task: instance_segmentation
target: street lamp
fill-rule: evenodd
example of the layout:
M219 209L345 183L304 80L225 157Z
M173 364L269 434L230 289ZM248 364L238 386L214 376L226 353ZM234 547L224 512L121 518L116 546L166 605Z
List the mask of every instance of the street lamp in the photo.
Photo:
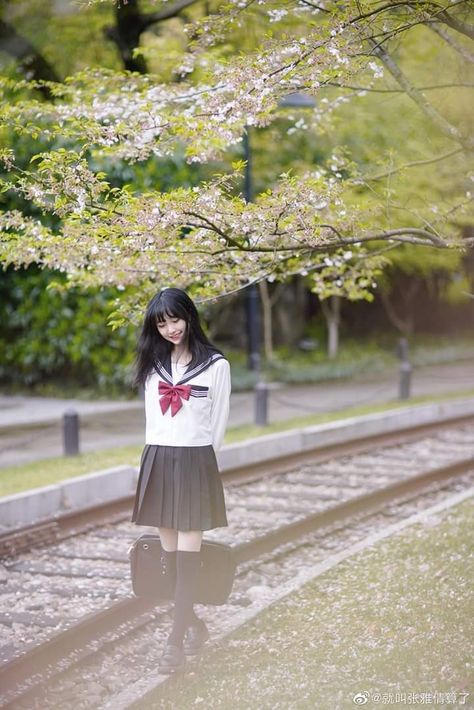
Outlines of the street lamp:
M259 373L261 368L261 338L260 315L260 304L257 286L255 283L248 286L246 290L246 310L248 353L248 366L251 371ZM244 185L244 197L247 203L253 201L254 197L253 189L252 158L250 139L250 128L247 124L243 137L244 158L245 162ZM310 95L300 92L293 92L280 99L278 106L282 108L314 108L316 104L315 99Z

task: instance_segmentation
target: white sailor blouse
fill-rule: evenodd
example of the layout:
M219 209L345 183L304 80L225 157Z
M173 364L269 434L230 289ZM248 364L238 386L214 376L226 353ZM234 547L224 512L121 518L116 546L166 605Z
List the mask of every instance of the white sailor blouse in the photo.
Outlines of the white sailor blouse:
M154 371L148 376L145 386L146 444L173 446L201 446L212 445L215 451L221 447L229 415L229 401L231 389L230 367L228 361L219 353L212 353L209 358L190 369L186 366L172 365L170 358L166 363L156 362Z

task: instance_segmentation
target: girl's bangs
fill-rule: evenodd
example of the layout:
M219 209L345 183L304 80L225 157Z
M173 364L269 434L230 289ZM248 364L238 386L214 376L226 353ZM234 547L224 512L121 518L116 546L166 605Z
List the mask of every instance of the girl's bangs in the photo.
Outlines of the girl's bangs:
M153 310L153 316L156 321L160 323L165 322L165 318L177 318L187 320L188 317L184 308L180 308L180 304L176 303L166 303L166 299L161 298Z

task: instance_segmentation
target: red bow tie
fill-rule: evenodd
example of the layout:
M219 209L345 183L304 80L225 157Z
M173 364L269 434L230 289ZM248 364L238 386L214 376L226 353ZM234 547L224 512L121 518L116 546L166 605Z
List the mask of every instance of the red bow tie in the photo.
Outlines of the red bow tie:
M191 393L191 387L188 385L179 385L173 386L163 381L159 381L159 386L160 402L160 404L163 416L171 405L171 416L174 416L182 406L182 398L188 400Z

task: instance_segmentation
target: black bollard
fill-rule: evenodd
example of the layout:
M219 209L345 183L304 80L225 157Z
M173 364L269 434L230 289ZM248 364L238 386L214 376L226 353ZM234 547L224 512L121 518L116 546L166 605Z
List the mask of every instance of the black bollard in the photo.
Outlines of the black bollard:
M255 386L255 424L259 426L266 426L268 423L268 388L267 383L263 381L259 381Z
M77 412L72 409L65 411L63 418L63 438L64 456L71 456L78 455L79 451L79 420Z

